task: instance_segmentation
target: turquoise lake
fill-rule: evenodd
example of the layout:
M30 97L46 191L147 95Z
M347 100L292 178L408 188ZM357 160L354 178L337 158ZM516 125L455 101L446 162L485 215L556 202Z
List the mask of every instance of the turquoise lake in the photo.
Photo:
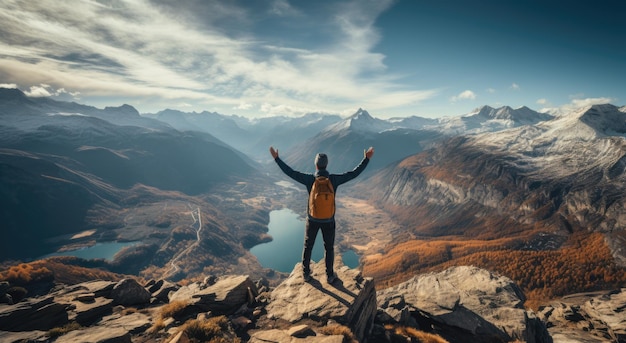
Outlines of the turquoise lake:
M291 272L296 264L301 261L304 239L304 231L305 225L304 221L300 219L299 215L289 209L270 211L270 218L268 226L269 231L268 234L274 239L270 242L258 245L254 247L250 250L258 259L264 267L287 273ZM324 255L323 239L321 232L318 232L312 255L312 261L318 262L323 259ZM341 256L345 265L351 268L355 268L359 266L359 257L355 252L350 250Z

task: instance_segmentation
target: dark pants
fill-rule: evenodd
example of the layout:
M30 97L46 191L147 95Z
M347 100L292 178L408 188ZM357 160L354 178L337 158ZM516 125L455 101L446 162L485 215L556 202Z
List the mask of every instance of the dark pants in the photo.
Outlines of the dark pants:
M326 272L328 276L333 275L334 271L333 267L334 261L334 251L335 229L335 221L327 222L317 222L307 219L306 221L304 245L302 261L303 267L303 271L306 275L310 273L310 263L313 247L319 230L322 230L325 252L325 258Z

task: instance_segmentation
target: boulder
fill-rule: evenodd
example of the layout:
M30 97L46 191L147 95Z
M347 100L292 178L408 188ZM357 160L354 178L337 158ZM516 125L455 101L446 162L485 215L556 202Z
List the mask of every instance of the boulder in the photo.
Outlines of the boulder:
M0 330L11 331L21 331L48 330L54 327L61 326L68 322L68 315L66 311L66 305L55 302L53 295L40 298L30 298L13 305L8 305L0 304Z
M231 314L238 310L241 306L254 300L258 292L255 285L248 276L241 275L239 276L227 276L210 285L198 282L187 285L182 287L170 295L169 299L170 301L180 300L185 301L203 311L210 311L216 314Z
M496 339L502 341L522 340L526 342L548 342L552 341L543 323L536 317L534 313L523 308L524 297L518 286L509 278L496 275L486 270L474 267L462 266L448 269L442 272L419 275L401 284L378 292L378 304L391 317L397 320L406 320L406 311L420 324L436 328L434 332L451 341L492 342Z
M158 299L156 300L167 302L168 300L169 293L173 291L174 292L180 288L177 285L168 281L161 280L156 282L154 286L153 286L148 289L152 297Z
M116 284L116 282L110 281L95 280L81 283L74 286L76 289L80 289L86 291L85 293L93 293L95 297L109 297L111 291Z
M271 292L271 301L267 306L267 316L271 319L280 319L295 323L306 320L312 320L323 327L330 320L349 327L359 341L363 342L371 330L377 307L374 281L370 278L363 278L359 270L337 265L335 269L339 279L331 285L326 282L325 266L323 262L311 263L311 280L306 283L303 277L301 263L297 264L288 278Z
M607 292L582 293L570 295L541 308L538 315L546 324L550 333L555 341L582 342L626 342L626 317L623 313L626 308L626 289Z
M115 284L110 293L109 297L113 299L116 304L125 305L123 306L132 305L136 305L145 304L149 303L151 298L151 294L142 286L134 279L124 279Z
M0 283L0 303L5 303L12 304L12 300L11 302L9 301L10 297L7 297L6 291L10 288L10 284L8 282L4 281L3 281L1 282Z

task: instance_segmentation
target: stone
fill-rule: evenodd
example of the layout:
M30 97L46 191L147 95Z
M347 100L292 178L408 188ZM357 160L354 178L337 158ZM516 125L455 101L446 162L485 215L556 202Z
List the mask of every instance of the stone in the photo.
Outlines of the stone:
M24 342L33 343L48 343L50 340L47 331L42 331L36 330L34 331L12 332L4 331L0 331L0 342L7 343L20 343Z
M110 292L116 284L116 282L110 281L94 280L96 281L90 281L81 283L76 285L76 287L85 290L89 293L93 293L95 297L109 297Z
M190 341L187 335L184 331L183 329L176 334L174 336L171 340L168 341L168 343L189 343Z
M58 337L55 343L132 343L130 333L122 328L113 328L102 326L96 326L78 330L71 331L64 335Z
M155 285L155 287L150 288L149 291L152 297L164 302L166 302L169 300L168 297L170 292L178 290L180 288L175 284L167 281L159 280Z
M253 300L249 298L251 292L255 297L257 293L256 287L247 275L241 275L237 276L228 276L220 279L210 286L198 282L182 287L175 292L170 294L169 301L179 300L186 301L204 311L210 311L216 314L231 314L238 310L241 306Z
M103 316L111 313L113 306L113 300L101 297L93 299L95 300L91 303L77 302L72 302L72 308L69 312L69 319L77 322L83 326L87 326L102 318Z
M448 269L442 272L419 275L401 284L378 292L378 303L392 318L403 319L401 312L402 302L397 297L402 296L412 317L416 317L417 322L426 322L441 328L440 335L450 340L461 338L474 342L490 342L496 337L504 341L522 340L526 342L547 342L551 340L543 323L531 312L523 308L524 297L519 287L508 278L496 275L486 270L474 267L462 266ZM449 336L445 337L447 329Z
M302 324L304 325L300 325L294 326L287 330L287 333L291 336L295 337L302 338L310 336L316 336L316 334L308 325Z
M84 293L76 296L74 299L81 302L86 303L90 303L95 301L95 294L93 293Z
M244 316L238 316L236 317L231 319L231 322L235 330L246 330L250 329L254 326L252 320Z
M323 262L311 263L311 274L313 278L308 283L303 279L300 263L296 265L290 276L271 292L271 301L266 307L268 318L281 319L295 324L306 319L315 321L321 326L325 325L328 320L333 320L350 328L358 340L362 341L369 333L372 327L377 308L375 288L373 278L363 278L359 270L346 267L341 265L341 261L339 258L335 269L339 280L330 286L326 281L325 266Z
M134 279L123 279L116 284L112 289L109 296L110 298L114 299L116 304L120 304L125 306L130 305L134 305L145 304L149 303L151 298L151 294L142 286Z
M272 329L274 330L257 331L253 333L250 338L249 343L344 343L344 335L333 335L329 336L323 335L309 336L302 338L292 336L285 330Z
M135 312L130 314L125 315L117 314L107 316L102 318L97 324L99 326L103 326L111 328L121 328L131 333L132 334L136 334L144 332L152 326L152 321L150 317L142 313L138 312Z
M13 305L0 304L0 330L11 331L19 331L48 330L55 327L65 325L68 321L68 315L66 311L66 305L55 302L53 296L47 296L40 298L30 298Z
M568 295L541 308L538 315L546 324L551 335L555 342L563 341L574 342L626 342L626 317L624 313L626 306L626 288L609 292L603 291Z

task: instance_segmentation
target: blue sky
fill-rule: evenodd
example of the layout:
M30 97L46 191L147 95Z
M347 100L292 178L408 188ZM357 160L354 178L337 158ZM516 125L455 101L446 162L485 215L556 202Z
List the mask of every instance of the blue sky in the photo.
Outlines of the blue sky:
M415 115L430 117L460 115L482 105L519 107L524 105L534 109L567 108L594 103L626 104L626 43L626 1L618 0L575 1L417 0L290 1L282 0L92 0L38 1L2 0L0 10L0 86L18 88L33 96L43 96L101 107L131 104L143 113L170 108L188 112L205 110L254 117L276 115L300 115L310 112L353 114L360 106L380 118Z

